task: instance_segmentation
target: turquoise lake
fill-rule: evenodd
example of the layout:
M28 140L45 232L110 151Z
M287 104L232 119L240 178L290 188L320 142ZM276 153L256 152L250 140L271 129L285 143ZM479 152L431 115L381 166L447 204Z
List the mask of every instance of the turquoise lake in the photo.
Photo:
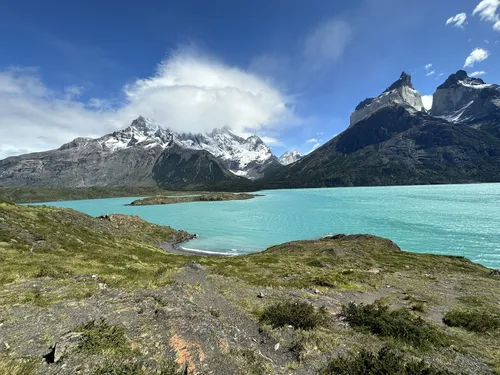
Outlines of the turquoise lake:
M260 251L270 246L297 239L313 239L330 234L345 233L367 233L390 238L402 248L409 251L463 256L489 267L500 268L500 184L338 188L261 191L262 197L244 201L210 202L198 202L167 205L133 207L124 205L138 198L120 198L57 202L44 204L70 208L95 216L110 213L135 214L150 222L186 230L200 237L184 245L185 248L209 252L240 254Z

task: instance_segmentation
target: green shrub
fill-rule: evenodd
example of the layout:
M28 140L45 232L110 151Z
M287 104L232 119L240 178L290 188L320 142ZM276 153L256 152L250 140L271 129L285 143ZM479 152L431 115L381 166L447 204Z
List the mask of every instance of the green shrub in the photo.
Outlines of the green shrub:
M485 333L496 330L500 328L500 316L486 311L471 311L451 310L444 316L443 321L446 325L453 327L460 327L473 332Z
M124 354L130 351L130 348L127 344L124 327L118 326L114 326L107 324L103 318L98 322L92 321L76 329L77 332L83 332L82 342L79 345L78 349L89 354Z
M307 330L326 324L327 313L325 309L321 308L317 310L310 303L298 301L286 301L271 305L265 308L261 316L261 321L269 324L275 328L290 325L297 329L303 329Z
M384 337L392 337L416 346L427 346L431 344L445 344L444 335L439 332L435 327L428 324L421 318L415 315L407 309L394 310L390 311L388 307L377 304L365 305L358 305L351 303L347 306L343 306L342 313L348 323L352 327L361 331L366 331Z
M124 360L120 361L108 361L98 367L91 375L179 375L180 373L174 360L165 360L158 364L146 366L138 360L132 361L127 361Z
M427 365L424 361L406 361L402 355L386 347L381 349L376 355L363 349L359 354L346 357L339 357L331 360L325 368L319 372L322 375L455 375L457 374L445 369L439 369L431 365Z

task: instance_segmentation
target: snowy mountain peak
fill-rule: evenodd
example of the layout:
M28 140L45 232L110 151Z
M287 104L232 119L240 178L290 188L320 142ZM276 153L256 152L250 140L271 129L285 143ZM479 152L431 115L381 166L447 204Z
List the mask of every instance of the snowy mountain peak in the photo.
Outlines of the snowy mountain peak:
M278 160L280 164L284 165L288 165L293 163L302 158L303 156L301 153L296 150L292 150L284 153Z
M403 72L398 80L396 81L390 86L380 95L378 97L365 99L355 109L350 118L350 127L362 120L370 116L375 112L385 107L395 105L404 106L410 111L423 111L424 109L420 93L416 90L414 88L411 81L411 76Z
M383 92L387 92L391 91L404 87L408 87L412 89L414 89L411 79L411 75L408 74L403 71L400 76L400 78L396 81Z
M461 86L465 87L474 88L484 88L493 86L493 85L485 83L482 79L478 78L469 77L466 71L462 70L459 70L455 73L450 75L443 84L442 84L437 88L438 90L442 89L457 88Z
M144 116L139 116L137 119L133 120L130 126L123 130L132 129L132 128L141 133L147 136L154 136L158 132L169 132L168 129L165 129L151 119L142 117Z
M433 95L433 104L430 113L434 116L439 117L454 123L467 123L481 119L486 119L487 117L500 111L500 86L493 84L487 84L482 79L478 78L469 77L464 70L460 70L455 73L450 75L443 84L439 86Z

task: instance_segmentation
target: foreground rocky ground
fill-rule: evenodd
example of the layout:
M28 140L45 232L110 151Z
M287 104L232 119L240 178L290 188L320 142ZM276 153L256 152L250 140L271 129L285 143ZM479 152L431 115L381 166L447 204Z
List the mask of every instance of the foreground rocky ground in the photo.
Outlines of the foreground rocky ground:
M137 375L156 374L441 374L500 374L499 318L500 302L500 277L498 273L460 258L405 253L389 240L366 235L333 237L315 241L298 241L274 247L262 253L241 257L192 257L166 253L158 247L162 242L189 239L189 233L149 224L136 217L117 215L93 218L72 210L44 207L25 207L0 202L0 374L26 375L45 374Z

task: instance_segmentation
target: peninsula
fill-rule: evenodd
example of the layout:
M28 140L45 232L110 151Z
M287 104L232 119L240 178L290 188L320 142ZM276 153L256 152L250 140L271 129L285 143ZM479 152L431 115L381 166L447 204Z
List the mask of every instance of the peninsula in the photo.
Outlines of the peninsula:
M163 205L179 203L196 202L212 202L219 201L242 200L248 200L256 197L259 195L244 193L209 193L191 194L187 195L176 196L166 195L157 195L133 201L130 205L132 206L155 205Z

